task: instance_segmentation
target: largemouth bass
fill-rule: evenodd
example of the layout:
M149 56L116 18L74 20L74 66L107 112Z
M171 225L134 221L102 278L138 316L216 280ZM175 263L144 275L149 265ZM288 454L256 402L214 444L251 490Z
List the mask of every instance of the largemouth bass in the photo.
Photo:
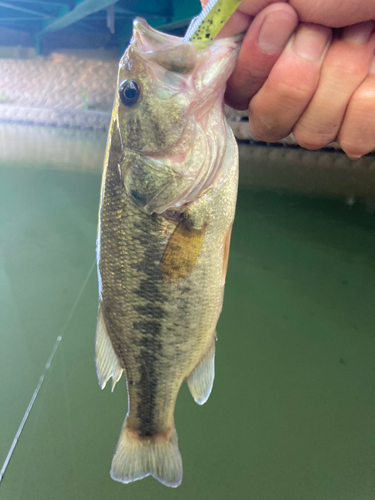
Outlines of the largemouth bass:
M213 386L216 325L222 306L231 230L235 212L238 176L238 155L236 141L224 117L223 98L226 82L235 65L239 44L234 38L202 43L182 43L182 39L157 32L149 27L145 21L136 19L130 44L120 62L117 89L108 139L103 176L97 247L99 286L99 307L96 337L96 367L100 385L103 389L111 376L113 388L125 370L128 390L128 411L112 461L111 478L126 483L151 475L167 486L177 487L182 481L182 465L174 423L174 408L181 384L185 379L197 404L204 404Z

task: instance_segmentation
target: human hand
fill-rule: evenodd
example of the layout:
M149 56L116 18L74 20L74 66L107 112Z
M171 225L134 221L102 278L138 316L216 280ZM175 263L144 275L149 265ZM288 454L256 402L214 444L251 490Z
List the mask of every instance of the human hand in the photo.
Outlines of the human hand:
M257 12L255 2L244 0L240 7L222 31L221 36L229 36L244 30L251 23L242 45L237 65L228 83L226 98L228 104L238 109L245 109L249 105L249 117L253 132L259 139L269 142L277 141L293 131L298 144L310 149L318 149L336 140L350 157L355 158L367 153L375 148L375 73L375 66L372 62L375 46L372 22L366 22L343 29L339 37L336 32L332 42L330 28L312 24L300 23L294 35L298 20L296 11L287 3L275 3L265 8L253 18L249 15ZM336 0L325 0L326 13L332 14L329 19L310 9L310 17L301 11L302 19L313 19L330 26L336 26L343 22L350 24L349 13L354 21L370 19L375 9L375 2L363 0L354 18L352 1L341 0L340 7ZM311 8L320 3L320 0L309 1L303 0L302 8L311 3ZM333 4L338 12L336 18L332 13ZM246 10L247 3L251 4L252 11ZM294 0L293 4L297 8L299 0ZM364 9L372 3L373 9ZM345 3L347 11L341 8ZM345 12L349 12L347 19Z
M375 20L375 0L369 0L283 0L242 0L240 6L225 25L221 33L224 36L230 36L236 33L241 33L246 31L254 17L267 7L277 3L283 3L286 8L292 7L301 22L320 24L328 27L339 28L366 21ZM202 6L206 5L209 0L201 0Z

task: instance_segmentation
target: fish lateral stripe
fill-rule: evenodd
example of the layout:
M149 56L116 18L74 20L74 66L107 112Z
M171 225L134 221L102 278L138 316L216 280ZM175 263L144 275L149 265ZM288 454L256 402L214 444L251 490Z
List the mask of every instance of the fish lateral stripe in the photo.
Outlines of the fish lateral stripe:
M167 245L161 262L160 269L164 281L177 281L189 275L196 265L202 250L206 229L206 225L200 229L195 229L189 228L183 219L177 226L169 240Z

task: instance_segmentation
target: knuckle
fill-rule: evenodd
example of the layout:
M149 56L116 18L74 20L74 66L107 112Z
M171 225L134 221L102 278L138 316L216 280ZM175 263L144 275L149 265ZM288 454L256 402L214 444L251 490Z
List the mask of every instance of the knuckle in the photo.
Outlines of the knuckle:
M330 70L329 70L331 74L335 79L340 80L347 79L347 77L357 76L360 72L360 67L356 61L350 59L346 60L339 59L331 63Z
M359 113L362 112L367 113L371 112L373 113L375 109L375 89L369 88L363 88L359 87L356 91L351 98L350 103L351 107L354 107Z
M338 138L341 147L346 154L352 158L357 158L373 151L375 144L375 89L373 84L374 80L359 87L351 97L344 120L343 126L340 131Z
M302 147L306 149L313 150L317 150L323 148L333 140L332 136L328 134L312 132L308 130L304 129L296 128L293 132L296 142Z
M254 133L255 137L259 140L266 143L271 143L276 142L282 139L283 139L284 135L280 135L277 131L262 129L264 130L257 129Z
M288 134L283 132L282 128L278 122L273 121L267 116L262 115L255 112L254 116L250 111L249 118L251 129L256 138L264 142L274 142L280 140Z
M301 138L295 136L296 142L302 147L309 150L318 150L324 147L327 143L321 141L315 140L315 141L308 138L307 139Z
M364 79L366 76L367 68L363 68L361 65L349 60L347 64L339 63L333 63L329 68L326 74L326 86L336 93L346 95L351 94Z
M260 83L258 82L264 83L270 71L266 71L263 67L259 67L253 66L255 67L245 68L243 70L243 75L242 75L245 82L247 82L250 80L255 82L256 83Z
M296 102L300 103L309 101L312 95L314 90L310 84L305 82L298 82L297 80L294 82L280 82L275 86L274 90L275 94L279 97L279 99L287 103L291 103Z
M349 139L345 138L344 138L339 141L339 144L342 149L346 154L349 158L355 159L359 158L371 152L373 148L369 145L366 146L365 144L360 145L353 143L353 141Z
M274 140L278 140L273 138L276 136L277 138L277 132L276 128L269 125L263 122L261 123L255 120L251 122L251 129L255 137L261 141L266 142L271 142Z

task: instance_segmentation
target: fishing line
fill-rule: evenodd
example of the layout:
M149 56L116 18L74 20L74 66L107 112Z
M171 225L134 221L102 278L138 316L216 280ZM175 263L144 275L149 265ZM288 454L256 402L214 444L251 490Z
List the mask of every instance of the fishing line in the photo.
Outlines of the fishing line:
M69 313L60 335L58 336L47 361L38 383L23 417L3 465L0 471L0 483L1 483L21 434L35 402L48 371L54 358L55 354L64 334L73 315L86 286L93 271L96 261L94 260L72 307Z

